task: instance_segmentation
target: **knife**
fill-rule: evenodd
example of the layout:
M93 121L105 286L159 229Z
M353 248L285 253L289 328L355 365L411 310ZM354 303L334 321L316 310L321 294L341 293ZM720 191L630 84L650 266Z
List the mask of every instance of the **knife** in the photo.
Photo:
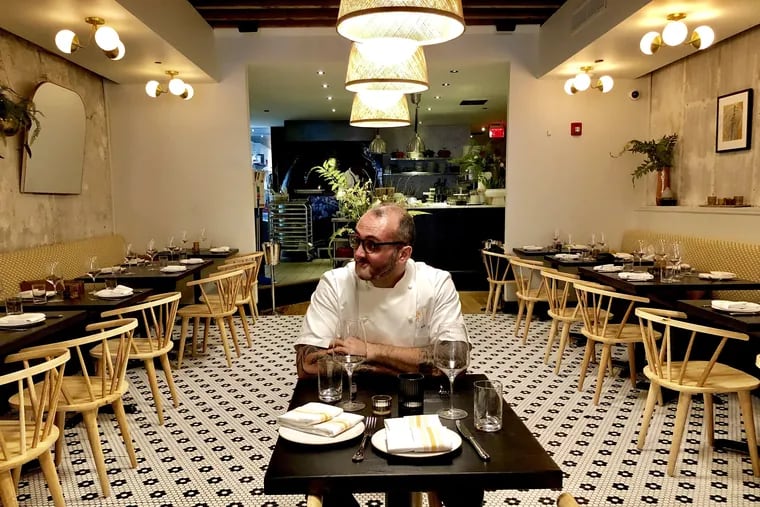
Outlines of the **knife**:
M491 457L483 448L480 443L476 440L470 431L460 420L456 420L455 423L456 427L459 432L473 447L476 451L480 458L484 461L489 461Z

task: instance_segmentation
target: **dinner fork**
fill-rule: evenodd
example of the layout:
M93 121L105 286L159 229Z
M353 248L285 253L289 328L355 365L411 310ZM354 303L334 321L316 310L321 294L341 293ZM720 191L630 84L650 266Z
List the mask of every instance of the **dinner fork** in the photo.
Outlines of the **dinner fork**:
M372 434L376 424L377 420L376 416L367 416L365 423L365 429L363 437L359 447L355 453L352 457L352 462L360 462L364 460L364 454L366 445L369 438Z

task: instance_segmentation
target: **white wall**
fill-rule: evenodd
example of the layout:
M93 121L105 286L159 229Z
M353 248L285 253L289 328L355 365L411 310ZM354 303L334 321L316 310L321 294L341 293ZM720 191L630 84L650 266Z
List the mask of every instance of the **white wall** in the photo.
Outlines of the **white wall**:
M253 211L254 202L250 136L248 127L247 84L243 66L225 68L220 83L195 86L195 97L188 102L166 94L154 99L147 96L142 85L107 85L107 94L111 133L115 229L141 250L150 238L154 238L159 246L164 246L169 235L179 238L182 230L188 230L192 240L197 237L202 226L207 229L208 239L218 245L225 244L249 251L255 248Z

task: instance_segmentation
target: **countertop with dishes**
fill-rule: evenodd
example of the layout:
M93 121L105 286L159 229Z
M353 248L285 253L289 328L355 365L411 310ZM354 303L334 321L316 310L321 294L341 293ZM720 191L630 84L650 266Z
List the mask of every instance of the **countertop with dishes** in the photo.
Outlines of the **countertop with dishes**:
M501 206L484 204L451 205L446 203L420 203L413 205L407 205L407 209L412 210L423 210L425 211L433 209L472 209L495 208L502 208L506 207L502 205Z

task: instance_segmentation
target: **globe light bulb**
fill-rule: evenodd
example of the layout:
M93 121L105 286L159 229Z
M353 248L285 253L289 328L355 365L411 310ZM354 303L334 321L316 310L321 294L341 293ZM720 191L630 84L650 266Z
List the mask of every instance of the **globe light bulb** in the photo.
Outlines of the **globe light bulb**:
M602 93L607 93L612 90L614 85L614 81L612 77L608 75L605 75L600 77L598 82L597 87Z
M185 84L185 89L184 93L181 94L180 97L185 100L190 100L194 95L194 91L193 87L189 84Z
M147 95L151 97L156 98L158 95L159 82L155 80L151 80L146 83L145 90Z
M660 35L657 31L652 31L645 34L642 38L640 42L640 49L644 54L648 55L652 55L658 50L661 43Z
M694 29L694 32L692 36L692 41L691 43L696 49L701 50L705 49L711 46L715 39L715 35L713 30L709 26L703 25Z
M185 84L183 80L179 78L175 77L170 80L168 85L169 91L173 94L178 96L182 95L185 91Z
M665 43L670 46L676 46L684 42L688 35L688 27L681 21L670 21L665 26L662 33L662 38Z
M121 60L124 56L126 51L125 48L124 44L119 40L117 46L117 47L114 51L116 51L115 56L111 57L109 56L112 60L116 61Z
M110 51L117 48L119 41L118 35L115 29L105 25L98 28L95 33L95 42L103 51Z
M76 35L73 31L66 29L58 31L55 37L55 44L58 49L63 53L70 54L75 51L78 47L78 39Z
M570 78L565 82L564 87L564 91L569 95L573 95L578 91L574 86L574 78Z
M574 87L579 91L584 91L588 89L591 83L591 78L587 73L583 72L576 75L574 79Z

